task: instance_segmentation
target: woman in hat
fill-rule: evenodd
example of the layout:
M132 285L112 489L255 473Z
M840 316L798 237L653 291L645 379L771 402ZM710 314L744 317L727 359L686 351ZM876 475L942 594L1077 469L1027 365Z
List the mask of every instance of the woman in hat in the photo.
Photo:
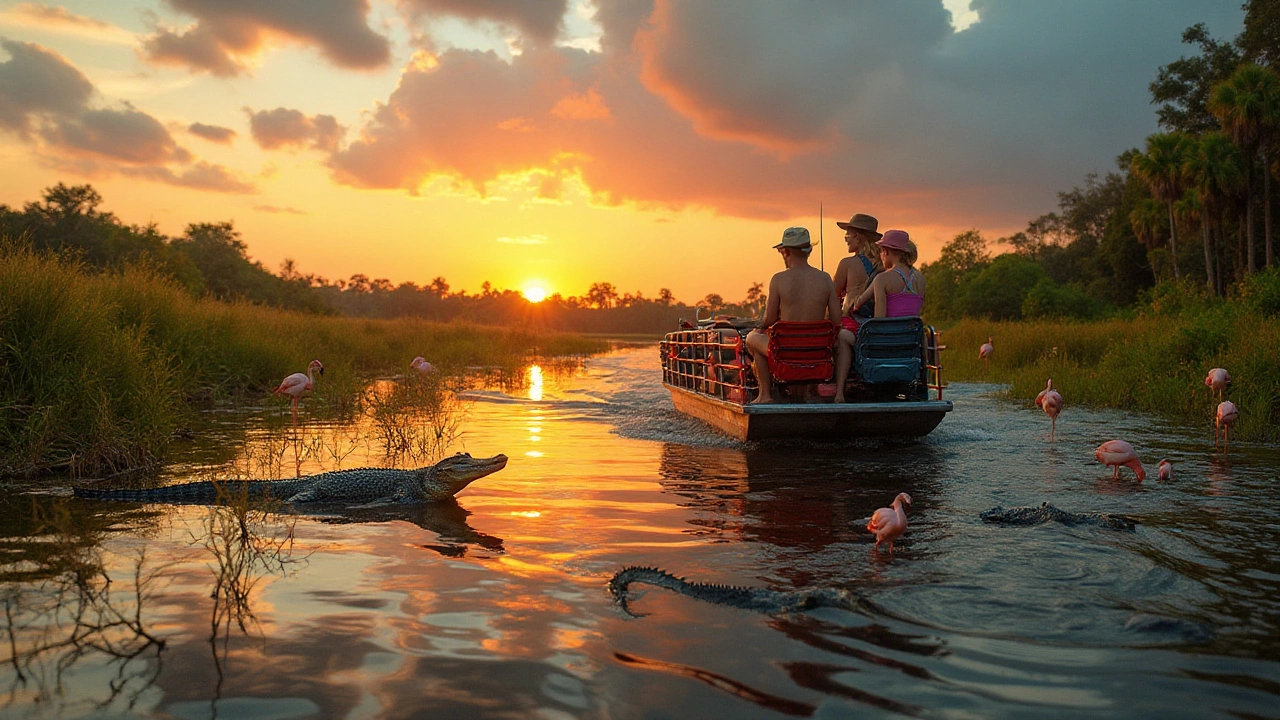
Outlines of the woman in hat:
M856 333L862 319L873 317L874 306L871 300L859 305L854 305L854 301L869 287L872 279L884 269L879 259L879 251L875 244L883 235L877 231L878 221L874 217L860 213L854 215L849 222L836 222L845 232L845 240L851 255L841 260L835 271L834 278L837 293L843 300L842 326L852 333Z
M860 303L874 297L875 317L898 317L919 315L925 294L925 279L913 266L918 256L917 248L904 230L888 230L877 243L885 270L874 279L871 284L855 302Z
M889 230L876 242L884 269L854 301L853 306L857 307L874 298L874 317L898 317L919 315L923 303L925 288L925 278L913 266L918 256L917 248L904 230ZM844 402L844 389L853 356L853 348L856 336L848 330L841 330L838 337L837 352L836 402Z

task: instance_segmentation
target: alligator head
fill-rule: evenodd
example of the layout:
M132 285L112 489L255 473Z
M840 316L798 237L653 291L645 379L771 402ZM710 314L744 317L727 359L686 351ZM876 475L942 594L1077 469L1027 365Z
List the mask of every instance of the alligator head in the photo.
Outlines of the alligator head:
M434 486L433 495L438 493L440 499L454 496L472 482L502 469L507 465L508 457L502 454L487 458L473 458L469 453L458 453L451 457L443 459L430 469L429 485Z

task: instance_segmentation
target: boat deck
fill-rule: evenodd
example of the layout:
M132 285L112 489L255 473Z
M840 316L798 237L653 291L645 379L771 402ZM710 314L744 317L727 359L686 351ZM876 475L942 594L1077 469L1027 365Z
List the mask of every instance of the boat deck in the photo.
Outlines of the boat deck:
M821 439L867 437L915 437L928 435L954 407L950 401L934 400L881 402L744 405L663 383L670 391L676 410L702 420L730 436L742 441L789 437Z

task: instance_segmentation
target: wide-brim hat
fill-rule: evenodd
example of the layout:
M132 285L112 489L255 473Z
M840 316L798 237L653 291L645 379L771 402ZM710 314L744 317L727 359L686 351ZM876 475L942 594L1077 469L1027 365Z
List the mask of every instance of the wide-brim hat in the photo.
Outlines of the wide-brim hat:
M868 215L859 213L852 216L849 222L836 222L837 226L845 230L855 229L867 232L881 238L881 233L877 232L878 221L875 217Z
M909 234L905 231L893 229L894 230L887 230L876 243L878 246L898 250L904 252L908 252L910 248L910 241Z
M811 241L808 228L800 227L789 227L784 232L781 242L773 246L775 249L786 248L797 248L799 249L811 247Z

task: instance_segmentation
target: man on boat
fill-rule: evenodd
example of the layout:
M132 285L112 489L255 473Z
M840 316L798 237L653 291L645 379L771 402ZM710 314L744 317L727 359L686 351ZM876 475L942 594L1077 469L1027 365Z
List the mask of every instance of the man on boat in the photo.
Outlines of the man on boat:
M802 227L790 227L785 230L781 242L773 247L782 255L786 269L775 274L770 281L764 317L760 328L752 331L745 340L753 356L753 365L760 391L755 403L772 403L772 376L768 363L769 331L778 321L809 322L829 320L836 330L840 328L841 308L832 279L827 273L808 264L812 247L808 230Z

